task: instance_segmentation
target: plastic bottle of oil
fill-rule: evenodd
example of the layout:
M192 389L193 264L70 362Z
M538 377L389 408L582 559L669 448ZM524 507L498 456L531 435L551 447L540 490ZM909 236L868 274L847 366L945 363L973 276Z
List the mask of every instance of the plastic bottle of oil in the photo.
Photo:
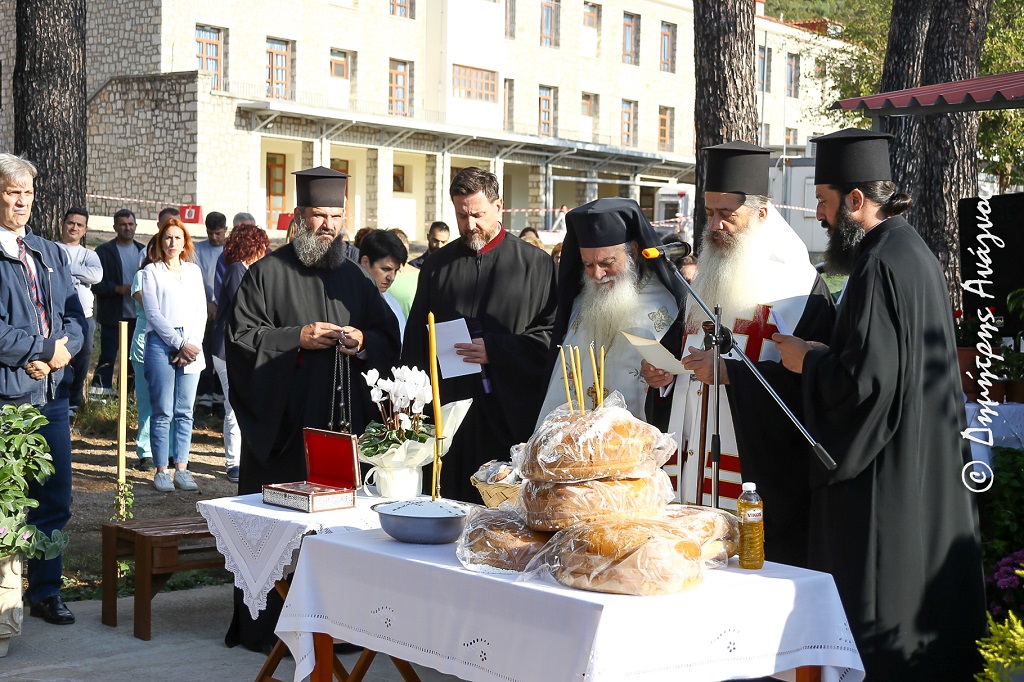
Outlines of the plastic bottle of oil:
M756 491L756 484L752 482L743 482L742 487L742 493L737 500L737 507L740 521L739 558L739 567L745 569L761 569L764 563L763 522L763 504L762 500Z

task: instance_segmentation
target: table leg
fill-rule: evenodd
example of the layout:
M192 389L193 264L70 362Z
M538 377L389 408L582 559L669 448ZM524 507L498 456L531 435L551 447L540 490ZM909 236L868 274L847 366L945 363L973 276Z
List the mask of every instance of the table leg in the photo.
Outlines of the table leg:
M405 682L422 682L413 668L410 663L404 660L389 656L392 662L401 675Z
M275 644L263 665L256 678L255 682L277 682L273 675L284 656L287 650L287 648L283 642L278 640Z
M796 668L796 682L821 682L821 667L817 666L803 666Z
M314 669L310 678L310 682L333 682L333 662L334 657L333 648L333 637L327 633L313 633L314 644L315 664Z
M117 541L117 527L105 525L102 528L102 599L101 622L107 626L117 627L117 590L118 586Z
M363 679L374 659L376 655L375 651L364 648L351 673L347 682L362 682Z

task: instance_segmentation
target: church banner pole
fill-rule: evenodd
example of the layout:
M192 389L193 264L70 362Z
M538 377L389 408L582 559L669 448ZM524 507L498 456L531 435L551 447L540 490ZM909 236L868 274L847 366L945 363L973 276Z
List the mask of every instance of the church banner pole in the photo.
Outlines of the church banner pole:
M716 339L719 351L725 354L735 349L739 358L758 380L811 446L816 455L825 467L830 471L834 471L837 467L836 463L822 445L816 441L767 381L747 355L737 347L731 333L724 329L727 338L720 338ZM715 320L715 314L696 293L674 265L671 270L696 302L711 320ZM645 249L642 253L645 258L650 259L661 257L670 262L669 253L662 248ZM719 363L715 362L716 379ZM673 247L680 248L677 243ZM712 446L714 448L714 435Z

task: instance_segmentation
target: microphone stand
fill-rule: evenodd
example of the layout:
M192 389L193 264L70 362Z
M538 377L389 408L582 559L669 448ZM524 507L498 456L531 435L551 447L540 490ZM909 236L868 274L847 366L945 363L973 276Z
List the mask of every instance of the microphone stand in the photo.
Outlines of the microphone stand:
M660 256L686 289L694 300L714 323L713 333L706 336L705 344L710 340L713 348L714 428L711 440L712 490L712 507L719 508L719 469L721 444L720 439L720 403L719 396L721 385L719 366L721 356L735 350L738 357L744 363L807 441L823 465L830 471L836 470L837 465L823 446L816 441L759 371L753 361L737 346L730 330L721 326L721 306L716 306L714 313L697 294L671 261L666 253L662 252ZM697 486L698 501L702 496L702 486ZM703 451L699 457L702 465L704 455Z

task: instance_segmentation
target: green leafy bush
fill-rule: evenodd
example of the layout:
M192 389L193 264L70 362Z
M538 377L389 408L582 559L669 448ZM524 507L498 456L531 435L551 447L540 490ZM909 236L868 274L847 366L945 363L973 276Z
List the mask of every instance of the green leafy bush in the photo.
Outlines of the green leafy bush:
M1024 675L1024 626L1014 613L1010 612L1005 623L998 623L989 616L990 635L978 641L979 650L985 662L984 671L975 675L976 682L1005 682L1016 679L1018 675Z
M990 573L1003 558L1024 547L1024 509L1020 503L1024 498L1024 451L999 447L994 447L992 457L993 487L978 497L981 528L982 544L986 573Z

